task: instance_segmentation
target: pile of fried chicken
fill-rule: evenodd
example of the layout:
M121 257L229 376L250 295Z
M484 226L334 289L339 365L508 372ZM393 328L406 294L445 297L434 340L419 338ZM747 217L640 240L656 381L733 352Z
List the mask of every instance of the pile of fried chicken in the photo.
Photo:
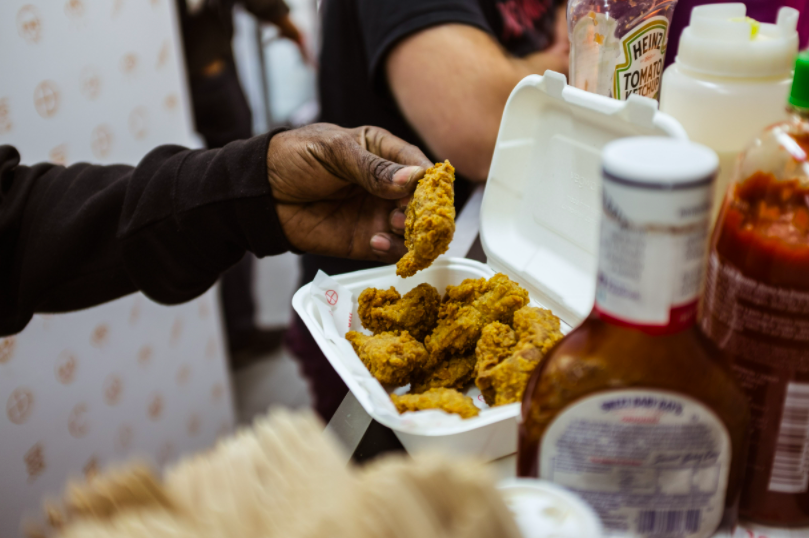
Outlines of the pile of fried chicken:
M530 376L550 348L562 338L559 319L549 310L528 306L529 293L503 274L498 274L489 279L467 279L457 286L448 286L443 299L432 285L421 284L402 296L392 287L387 290L368 288L360 294L358 313L364 328L372 332L372 336L351 330L346 335L359 357L374 377L385 385L397 387L411 385L408 393L391 397L400 413L425 409L442 409L469 419L479 413L471 398L459 392L474 381L489 406L496 406L520 401Z

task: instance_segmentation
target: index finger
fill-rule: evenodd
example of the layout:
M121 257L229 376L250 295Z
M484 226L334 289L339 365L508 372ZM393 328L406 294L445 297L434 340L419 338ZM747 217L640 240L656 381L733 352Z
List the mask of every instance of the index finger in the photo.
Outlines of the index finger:
M412 192L418 182L423 176L426 170L434 165L419 148L399 138L382 128L370 126L362 126L354 130L360 144L368 151L386 160L408 166L418 166L423 170L411 175L409 184L405 187L407 192Z

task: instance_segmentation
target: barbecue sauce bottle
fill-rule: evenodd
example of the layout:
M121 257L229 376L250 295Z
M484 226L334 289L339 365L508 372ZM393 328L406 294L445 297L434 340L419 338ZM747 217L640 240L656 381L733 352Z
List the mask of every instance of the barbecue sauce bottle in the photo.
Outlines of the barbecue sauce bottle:
M809 52L798 56L790 98L791 120L768 127L740 156L734 184L728 189L713 235L700 324L703 331L730 359L733 370L750 401L751 420L750 446L740 509L743 518L776 526L809 526Z
M573 490L593 506L610 535L677 538L708 538L719 528L735 524L746 447L747 403L729 368L696 329L697 306L706 252L712 185L718 165L717 154L701 145L667 138L627 138L610 143L603 152L603 202L596 301L590 316L554 347L531 377L523 401L518 454L518 475L544 478Z

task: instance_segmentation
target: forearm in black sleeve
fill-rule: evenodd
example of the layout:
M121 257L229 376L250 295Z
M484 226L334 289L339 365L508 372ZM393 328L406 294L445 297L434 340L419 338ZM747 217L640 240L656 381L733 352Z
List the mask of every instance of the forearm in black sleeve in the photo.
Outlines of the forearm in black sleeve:
M149 153L136 167L79 164L67 167L45 164L30 167L19 165L19 153L11 146L0 146L0 336L21 331L35 312L63 312L92 306L140 290L158 302L173 304L189 300L206 291L224 270L239 260L247 249L260 256L282 253L290 248L279 223L266 172L266 154L271 134L230 144L219 150L190 150L177 146L161 146Z

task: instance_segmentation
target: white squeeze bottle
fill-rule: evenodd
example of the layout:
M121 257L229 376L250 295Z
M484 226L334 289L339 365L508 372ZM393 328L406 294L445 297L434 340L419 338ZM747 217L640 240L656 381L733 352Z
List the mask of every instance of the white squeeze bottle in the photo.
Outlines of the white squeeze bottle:
M799 12L793 8L781 7L776 24L765 24L746 17L746 6L741 3L699 5L692 10L690 24L682 33L675 62L664 71L660 99L660 110L674 117L682 124L691 140L705 145L717 152L720 158L720 171L716 182L712 216L715 220L738 155L757 134L769 125L786 119L788 115L784 106L790 90L794 63L798 48L797 27Z

